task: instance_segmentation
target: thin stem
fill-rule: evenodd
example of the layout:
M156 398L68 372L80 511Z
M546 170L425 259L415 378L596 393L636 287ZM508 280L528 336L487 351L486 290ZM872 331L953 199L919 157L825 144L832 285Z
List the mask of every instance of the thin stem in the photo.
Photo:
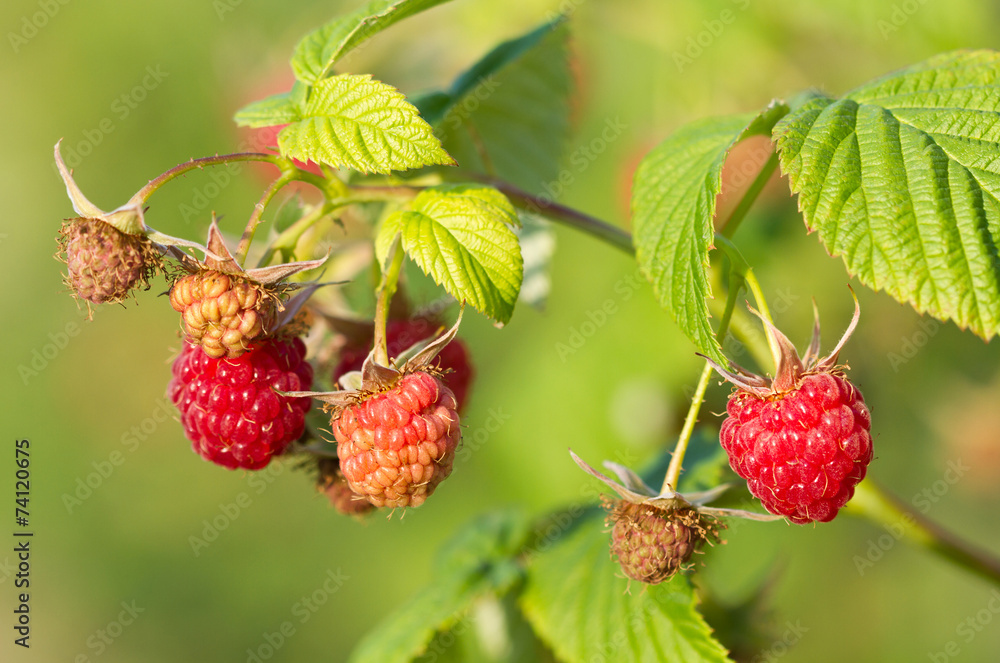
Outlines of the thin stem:
M195 169L202 169L207 166L222 165L244 161L260 161L272 163L279 168L283 168L284 158L273 154L248 152L213 156L194 159L174 167L151 180L133 196L132 202L144 203L154 192L168 182Z
M294 251L301 237L309 228L336 208L332 203L326 202L316 207L290 226L273 240L258 263L260 267L266 266L279 250Z
M377 299L375 316L374 361L383 366L389 366L389 359L387 350L386 327L391 300L395 291L404 256L404 252L401 246L401 238L397 235L389 251L377 292Z
M778 166L778 158L777 153L772 153L759 172L739 203L726 220L719 228L718 232L727 237L732 237L736 230Z
M661 494L671 490L675 490L681 473L683 460L700 411L709 382L714 369L706 362L697 385L676 446L661 489Z
M869 479L858 485L854 497L846 506L847 512L863 517L890 530L916 544L938 554L970 572L1000 586L1000 560L988 553L961 539L920 514L908 508L904 503Z
M677 443L661 489L661 494L671 490L676 490L678 484L684 457L698 417L713 370L712 366L706 362L696 388ZM716 333L716 338L723 339L728 331L735 306L736 300L742 287L742 282L730 288L727 298L726 308L720 321L719 328ZM734 270L730 283L734 284L743 277Z
M238 263L242 264L248 252L256 229L261 220L263 213L267 206L280 189L296 178L293 172L283 171L281 175L269 185L256 205L246 225L244 232L238 245L235 257Z

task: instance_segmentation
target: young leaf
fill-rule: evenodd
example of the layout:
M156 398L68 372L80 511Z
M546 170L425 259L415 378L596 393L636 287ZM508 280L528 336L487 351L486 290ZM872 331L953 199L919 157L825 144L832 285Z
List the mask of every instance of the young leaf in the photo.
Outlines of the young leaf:
M329 75L333 66L341 56L384 29L403 19L441 4L448 0L371 0L351 13L333 20L307 35L297 44L291 62L296 78L304 83L312 85Z
M725 649L712 637L710 629L695 609L696 602L690 582L679 576L659 585L628 588L629 584L608 554L609 538L598 517L580 520L575 529L545 552L537 555L528 570L526 585L521 597L522 608L536 632L553 650L559 660L568 663L588 663L598 651L608 660L622 663L660 661L703 663L728 661Z
M349 663L407 663L424 651L436 632L450 627L460 620L475 600L484 595L502 596L521 580L523 571L515 558L517 552L523 545L528 533L528 524L522 516L512 513L497 513L480 519L465 529L443 548L444 555L455 564L439 563L431 577L431 582L411 599L391 612L383 622L366 634L349 658Z
M702 353L722 363L726 362L709 320L707 298L712 297L707 272L709 265L708 255L713 246L713 222L717 196L721 188L721 170L727 154L736 143L751 135L767 134L788 108L783 103L773 102L759 113L705 119L690 123L662 142L646 155L635 173L632 192L633 238L640 267L650 282L661 305L670 311L678 325Z
M241 109L235 114L234 119L238 126L257 128L290 123L299 120L301 116L300 111L292 99L292 94L288 92L274 95L247 105Z
M818 97L791 112L774 130L782 170L787 174L808 228L816 231L830 254L842 257L849 272L870 288L883 289L898 300L943 320L950 319L988 340L1000 330L1000 264L997 246L1000 236L1000 56L994 51L962 51L944 54L859 87L840 98Z
M422 114L436 129L445 147L465 169L498 176L532 193L546 193L558 180L561 159L569 132L569 101L571 82L567 52L568 29L561 18L542 25L524 36L501 44L455 80L449 91L428 94L415 101Z
M383 221L376 238L376 254L382 262L396 235L401 235L403 249L419 267L458 300L466 302L495 321L504 324L509 321L520 290L523 274L523 263L517 238L512 227L518 226L518 217L511 203L498 190L482 185L447 185L424 190L412 202L409 210L395 212Z
M283 128L278 137L279 151L285 156L322 163L338 168L346 167L363 172L384 173L435 164L453 165L454 161L443 149L429 126L398 90L367 75L339 75L324 79L316 84L301 111L301 119Z

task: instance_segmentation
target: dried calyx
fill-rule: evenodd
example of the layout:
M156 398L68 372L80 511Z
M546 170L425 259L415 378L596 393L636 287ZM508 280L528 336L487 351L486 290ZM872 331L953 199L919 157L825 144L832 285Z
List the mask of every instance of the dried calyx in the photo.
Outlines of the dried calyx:
M704 355L700 355L724 378L739 388L761 398L767 398L797 389L804 377L813 374L838 372L837 361L840 352L856 328L860 318L860 307L856 296L851 288L855 309L851 322L833 351L824 357L820 357L820 327L818 310L814 300L814 326L811 341L804 356L800 356L791 341L766 318L753 308L747 308L763 322L769 340L775 365L775 374L773 379L753 373L730 361L729 365L732 370L728 370Z

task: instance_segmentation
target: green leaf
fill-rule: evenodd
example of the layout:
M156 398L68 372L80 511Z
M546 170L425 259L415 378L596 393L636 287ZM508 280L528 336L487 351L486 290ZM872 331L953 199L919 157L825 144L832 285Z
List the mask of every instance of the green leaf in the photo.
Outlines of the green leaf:
M290 92L274 95L249 104L241 109L235 114L234 119L238 126L257 128L290 123L297 121L301 118L300 112Z
M501 44L455 80L449 91L432 93L415 101L422 113L436 129L445 147L465 169L498 176L532 193L546 193L545 187L558 181L561 160L569 132L571 78L567 54L568 30L561 18L542 25L524 36Z
M412 202L409 210L395 212L384 220L376 238L376 252L379 262L384 261L394 238L401 235L403 249L421 269L459 301L465 301L484 314L501 324L508 323L520 290L523 274L523 264L517 237L512 229L518 225L518 217L513 207L503 194L493 188L480 185L447 185L424 190Z
M787 174L808 228L816 231L830 254L842 257L849 272L870 288L883 289L898 300L943 320L951 319L988 340L1000 330L1000 264L997 247L1000 236L1000 54L992 51L963 51L944 54L876 80L837 99L817 98L796 109L774 128L782 171Z
M407 663L424 652L437 631L449 628L458 622L477 598L485 596L502 596L521 580L523 572L515 556L528 536L528 522L520 514L505 512L480 518L444 547L445 556L455 562L453 566L439 564L432 575L430 584L405 603L391 612L387 618L361 640L349 659L349 663Z
M725 472L729 466L727 454L719 443L718 429L714 427L700 426L695 429L690 441L684 460L683 472L679 481L679 491L684 493L704 491L717 487L722 483Z
M329 75L333 66L344 54L384 29L403 19L443 3L448 0L371 0L351 13L333 20L305 36L297 45L290 63L298 80L308 84L314 84Z
M534 558L521 599L522 608L537 634L552 648L559 660L568 663L588 663L596 653L615 663L666 661L673 663L715 662L728 661L725 649L712 637L710 629L695 609L696 601L690 582L683 576L658 585L638 587L622 577L620 568L609 558L609 537L598 516L581 519L575 528L549 549Z
M713 223L723 164L730 149L738 142L751 135L767 134L788 108L783 103L773 102L759 113L703 119L684 126L649 152L638 167L633 182L632 205L634 234L633 239L639 264L661 305L669 310L680 328L702 353L725 365L726 361L710 323L707 299L712 296L707 273L714 234Z
M301 111L301 119L285 127L278 135L279 150L285 156L322 163L338 168L346 167L363 172L384 173L435 164L453 165L454 161L443 149L429 126L398 90L367 75L340 75L324 79L316 84Z

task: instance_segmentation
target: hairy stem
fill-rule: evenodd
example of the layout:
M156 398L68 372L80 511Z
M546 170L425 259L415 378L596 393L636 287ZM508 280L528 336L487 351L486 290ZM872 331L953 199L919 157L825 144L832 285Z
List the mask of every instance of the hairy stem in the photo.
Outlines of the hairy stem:
M281 175L269 185L256 205L246 225L244 232L238 245L235 257L238 263L242 264L245 259L257 227L267 206L280 189L295 179L294 174L288 171L283 171Z
M910 541L995 584L1000 585L1000 560L947 531L929 519L907 507L904 503L869 479L862 482L857 486L855 496L846 506L846 512L863 517L878 525L897 531L901 528L902 536Z

